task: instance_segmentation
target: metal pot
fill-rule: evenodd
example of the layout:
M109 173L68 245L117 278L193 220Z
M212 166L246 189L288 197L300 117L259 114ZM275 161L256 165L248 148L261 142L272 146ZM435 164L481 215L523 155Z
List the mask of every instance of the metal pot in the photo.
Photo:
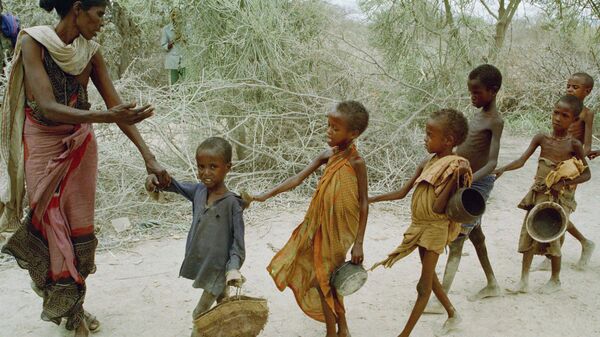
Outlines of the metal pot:
M466 224L475 222L485 211L486 205L485 200L481 194L476 190L472 188L461 188L455 192L449 200L446 210L446 214L449 218L451 220L455 222Z
M536 205L528 214L526 221L526 229L530 236L536 241L542 243L546 243L554 241L558 239L564 234L567 229L568 223L568 217L562 206L554 202L547 201Z
M348 261L343 264L338 268L335 271L332 275L330 281L331 286L335 288L337 293L344 297L352 294L359 290L366 282L368 277L367 271L363 267L362 265L356 265Z

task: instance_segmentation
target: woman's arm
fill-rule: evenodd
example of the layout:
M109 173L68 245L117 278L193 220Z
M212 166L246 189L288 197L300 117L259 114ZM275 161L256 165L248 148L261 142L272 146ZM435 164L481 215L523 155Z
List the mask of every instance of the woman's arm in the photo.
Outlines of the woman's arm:
M369 209L368 200L368 181L367 168L364 159L360 157L352 158L350 162L357 176L359 209L359 225L357 235L351 252L352 256L351 261L355 264L360 264L364 261L363 245L364 237L365 235Z
M498 169L493 172L498 179L504 172L515 170L523 167L526 162L536 150L538 146L540 146L544 136L543 134L537 134L532 140L529 146L520 158Z
M152 110L146 109L134 109L135 105L117 105L108 111L100 111L76 109L63 104L58 103L55 98L53 88L42 61L42 48L40 44L28 35L24 35L22 42L22 49L23 65L25 73L25 78L30 95L33 96L44 118L55 122L67 124L94 123L110 123L115 122L136 123L152 115Z
M279 194L293 189L299 185L311 174L318 168L322 165L326 163L333 153L333 149L329 149L322 153L316 158L305 168L297 174L287 179L269 191L259 195L255 195L251 196L252 201L256 201L263 202L270 198Z
M371 203L383 201L388 201L402 199L409 193L418 177L420 176L423 170L426 161L423 161L417 168L415 173L412 178L399 189L399 190L379 195L368 198L368 202Z
M121 122L117 122L117 124L124 134L134 143L144 160L146 167L148 173L156 174L160 182L160 187L169 186L170 178L166 170L156 161L155 157L140 134L136 126L132 124ZM121 100L109 76L107 67L101 53L97 52L92 58L92 71L91 78L94 84L103 98L106 105L109 109L122 104ZM147 105L139 109L146 108L146 113L152 115L154 109Z

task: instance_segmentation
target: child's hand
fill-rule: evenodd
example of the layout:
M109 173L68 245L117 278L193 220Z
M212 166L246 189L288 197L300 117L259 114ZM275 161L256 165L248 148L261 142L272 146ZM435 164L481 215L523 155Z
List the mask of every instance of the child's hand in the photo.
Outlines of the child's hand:
M240 273L240 271L236 269L232 269L226 273L226 285L235 287L240 288L242 287L246 280L244 276Z
M352 254L351 261L353 264L360 265L363 263L364 257L363 248L362 243L355 243L353 246L351 253Z
M145 187L148 192L155 192L159 184L158 178L157 176L153 174L149 174L147 177L145 184Z
M568 185L567 185L565 180L563 179L561 179L553 185L552 184L551 189L553 192L557 192L559 193L565 189Z
M595 151L591 151L588 155L588 158L591 160L595 159L596 157L600 156L600 150L593 150Z
M501 169L496 169L491 173L495 175L496 179L500 178L500 176L505 172Z

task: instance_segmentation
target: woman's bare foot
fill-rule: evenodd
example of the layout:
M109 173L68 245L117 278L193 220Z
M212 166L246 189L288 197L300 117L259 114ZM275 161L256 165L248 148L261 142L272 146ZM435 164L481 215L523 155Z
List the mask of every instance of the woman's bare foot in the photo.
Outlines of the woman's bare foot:
M90 332L95 332L99 331L100 327L100 323L96 318L95 316L90 313L86 311L84 311L84 315L87 326Z
M582 253L580 259L576 265L575 266L576 269L581 270L585 270L589 262L593 252L595 248L595 244L590 240L586 240L582 245Z
M469 301L473 302L486 298L493 297L497 297L502 295L502 291L496 282L493 284L489 284L477 293L467 297Z
M529 285L528 281L522 280L521 280L518 285L516 289L506 289L508 293L513 294L524 294L529 292Z
M550 259L546 258L544 258L544 260L539 264L535 267L534 266L533 271L550 271L551 269L551 263Z
M549 294L557 292L561 289L561 284L560 280L558 280L550 279L545 285L539 288L537 292L541 294Z
M83 320L79 326L79 327L76 328L74 335L74 337L89 337L89 334L90 332L88 328L87 324L85 320Z
M436 336L442 336L447 334L453 330L457 329L462 321L461 317L458 313L454 313L453 317L449 317L442 326L436 333Z

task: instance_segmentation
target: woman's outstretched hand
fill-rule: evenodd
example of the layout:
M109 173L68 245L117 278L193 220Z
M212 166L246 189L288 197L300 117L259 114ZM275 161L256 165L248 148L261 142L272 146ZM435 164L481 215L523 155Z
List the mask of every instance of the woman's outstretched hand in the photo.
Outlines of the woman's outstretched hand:
M136 107L136 103L132 102L133 103L120 104L109 109L107 115L107 117L104 122L109 123L120 123L124 124L131 125L138 123L149 117L153 116L154 112L154 108L149 104L140 107Z

